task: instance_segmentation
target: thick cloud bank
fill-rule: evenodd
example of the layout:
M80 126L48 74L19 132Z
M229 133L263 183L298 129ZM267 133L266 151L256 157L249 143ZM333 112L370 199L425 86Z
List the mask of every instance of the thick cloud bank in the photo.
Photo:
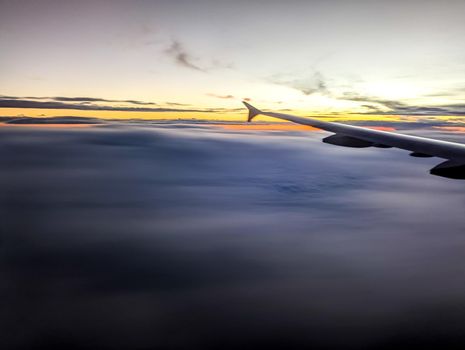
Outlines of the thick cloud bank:
M81 129L42 129L12 127L0 129L0 186L2 305L0 347L4 349L73 348L110 349L222 349L247 347L365 349L430 347L441 349L465 345L465 255L464 182L430 176L428 170L441 161L437 159L413 159L401 150L339 148L321 143L322 132L254 132L228 131L212 127L166 124L158 126L100 126Z

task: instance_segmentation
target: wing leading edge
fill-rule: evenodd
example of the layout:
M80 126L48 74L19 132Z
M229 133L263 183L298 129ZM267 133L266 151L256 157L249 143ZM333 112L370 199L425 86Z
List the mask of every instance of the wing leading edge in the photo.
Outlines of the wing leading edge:
M447 160L429 171L431 174L455 179L465 179L465 144L445 141L378 130L338 123L321 121L316 119L300 117L286 114L271 112L264 112L252 106L247 102L243 102L249 111L248 121L250 122L256 115L262 115L289 121L318 128L327 131L332 132L335 134L323 139L323 142L340 146L361 148L362 147L371 147L388 148L393 147L406 150L411 151L410 155L416 157L439 157Z

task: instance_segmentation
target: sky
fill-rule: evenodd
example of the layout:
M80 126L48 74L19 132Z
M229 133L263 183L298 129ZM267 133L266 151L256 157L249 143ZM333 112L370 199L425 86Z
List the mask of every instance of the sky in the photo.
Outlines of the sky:
M244 110L240 101L246 99L262 108L307 115L381 119L403 116L463 116L465 112L465 46L464 1L395 0L391 1L239 1L163 1L114 1L0 0L0 116L97 116L105 118L196 118L229 120L243 118Z

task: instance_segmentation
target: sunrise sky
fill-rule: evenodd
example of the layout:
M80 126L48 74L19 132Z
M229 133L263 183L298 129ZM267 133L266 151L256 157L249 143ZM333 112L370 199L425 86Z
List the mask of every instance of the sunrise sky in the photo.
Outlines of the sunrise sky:
M302 115L327 115L349 119L359 118L376 119L418 116L465 116L465 25L463 19L465 4L464 0L432 1L258 1L162 1L58 1L54 0L18 1L0 1L0 116L96 116L106 118L189 118L235 120L245 118L241 99L247 99L259 107Z

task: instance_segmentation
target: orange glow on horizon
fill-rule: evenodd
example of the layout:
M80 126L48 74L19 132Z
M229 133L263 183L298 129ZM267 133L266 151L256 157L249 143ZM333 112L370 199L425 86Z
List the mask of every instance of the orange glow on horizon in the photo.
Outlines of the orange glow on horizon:
M206 124L206 125L220 128L228 130L261 131L323 131L320 129L306 125L292 124L288 124ZM55 123L43 123L45 124L37 123L38 124L30 123L21 124L5 123L0 123L0 127L7 127L52 128L87 128L104 125L106 124L65 123L63 124ZM364 126L367 128L385 131L395 131L396 129L392 127L374 126ZM465 127L436 127L452 131L461 132L465 132Z
M397 129L393 127L379 126L364 126L365 128L374 129L372 130L389 131L394 131Z
M305 125L295 124L212 124L208 126L220 127L221 128L231 130L245 130L268 131L323 131L317 128ZM370 129L385 131L393 131L397 130L393 127L375 126L363 126Z
M248 130L269 131L321 131L321 129L315 128L310 126L293 124L211 124L210 126L220 127L221 128L231 130Z
M83 110L55 109L17 108L1 108L0 115L19 118L24 117L33 117L37 118L50 117L62 117L71 116L104 119L126 120L130 119L149 120L175 120L179 119L208 120L239 122L245 121L247 117L247 112L245 107L243 111L226 111L222 113L192 112L147 112L125 111L105 111ZM395 116L377 115L349 114L321 115L305 112L307 111L293 111L297 116L307 117L307 116L318 119L323 116L325 121L334 121L338 122L343 121L389 121L393 122L398 121L405 121L404 117ZM256 120L266 122L274 122L279 121L275 118L263 116L258 116Z
M461 133L465 133L465 127L455 126L435 126L434 128L443 130L452 132Z

